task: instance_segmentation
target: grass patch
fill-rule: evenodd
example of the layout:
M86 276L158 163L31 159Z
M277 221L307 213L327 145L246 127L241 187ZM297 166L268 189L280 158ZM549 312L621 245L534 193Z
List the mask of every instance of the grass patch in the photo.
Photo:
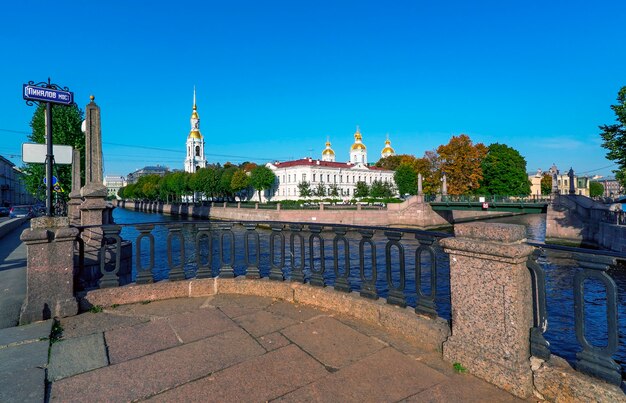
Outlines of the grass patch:
M454 372L461 374L459 373L466 373L467 371L467 369L461 364L457 362L453 363Z
M50 339L50 343L53 344L60 341L63 335L63 328L60 322L61 321L55 320L51 330Z
M113 309L117 309L115 308L119 307L119 304L114 304L110 307Z
M98 305L93 305L89 310L89 312L94 313L99 313L103 311L103 307Z

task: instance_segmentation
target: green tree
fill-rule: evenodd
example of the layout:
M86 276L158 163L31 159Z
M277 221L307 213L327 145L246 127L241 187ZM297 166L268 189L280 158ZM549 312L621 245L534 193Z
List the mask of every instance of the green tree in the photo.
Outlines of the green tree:
M593 181L591 182L590 183L590 196L593 197L599 197L603 196L604 192L604 185L599 182Z
M599 126L602 131L600 134L603 140L602 147L608 150L606 158L612 161L616 161L617 169L613 171L616 179L622 187L626 187L626 85L619 90L617 99L618 103L611 106L616 116L616 124Z
M329 184L328 194L329 196L334 197L338 197L339 195L340 190L338 185L334 183L330 185Z
M370 194L370 190L369 187L366 182L362 181L358 181L356 184L354 196L357 197L361 198L366 197Z
M157 200L159 193L159 184L162 178L158 175L147 175L139 178L137 183L137 187L139 191L143 198L150 200Z
M487 148L487 154L482 161L482 177L480 191L482 194L507 196L526 196L530 194L530 184L526 169L526 161L518 151L504 144L494 143Z
M70 145L81 152L81 185L84 180L84 155L85 138L81 128L83 117L83 111L75 104L71 106L52 105L52 131L53 145ZM27 190L37 198L45 200L45 188L42 181L45 176L45 164L27 164L21 169L25 173L24 179ZM32 134L28 136L29 141L42 144L45 142L45 103L40 103L34 113L31 122ZM71 185L71 165L55 165L53 172L64 191L58 195L67 201Z
M457 136L453 136L448 144L439 146L437 150L439 168L447 175L447 190L449 194L454 195L473 193L478 189L483 178L481 163L487 152L487 148L481 143L474 145L469 137L464 134Z
M552 177L550 174L544 173L541 179L541 194L544 195L549 195L552 191Z
M403 164L398 166L394 174L394 180L400 194L401 195L409 194L414 196L417 192L417 173L415 169L411 166L407 164Z
M307 181L303 181L298 184L298 186L299 196L304 198L312 196L312 192L310 187L310 183Z
M234 173L238 170L236 166L232 165L232 164L227 167L225 163L220 176L220 189L223 195L231 201L234 197L235 193L231 186Z
M250 177L245 170L240 168L235 171L232 178L231 183L231 188L235 194L236 194L242 199L242 195L246 192L250 185Z
M312 192L313 195L318 197L322 197L326 196L326 189L323 183L320 182Z
M388 198L392 197L394 192L393 185L389 182L378 180L372 181L370 192L370 196L376 198Z
M261 201L261 192L265 190L270 189L274 184L276 179L275 175L272 170L264 166L256 166L251 172L250 183L253 188L258 191L259 201Z

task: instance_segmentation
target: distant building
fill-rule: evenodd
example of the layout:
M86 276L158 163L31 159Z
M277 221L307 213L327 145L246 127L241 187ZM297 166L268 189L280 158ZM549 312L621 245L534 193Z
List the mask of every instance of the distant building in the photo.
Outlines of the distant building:
M531 195L541 195L541 180L545 173L551 176L551 172L556 172L556 188L558 189L558 193L564 195L568 195L570 191L570 179L567 173L561 173L554 165L549 171L545 172L540 169L534 174L529 174L528 178L531 183ZM579 177L574 174L574 186L575 194L579 195L590 196L589 188L590 178L586 176Z
M107 193L110 198L112 196L117 198L118 192L120 188L126 186L126 181L124 177L120 176L105 176L104 180L104 184L107 189Z
M604 178L600 177L593 180L595 182L601 183L604 187L604 191L603 196L606 197L616 197L624 194L624 190L620 183L614 178Z
M204 152L204 145L205 143L202 135L200 131L200 119L197 112L196 99L196 93L194 87L193 103L192 112L190 120L191 125L191 129L186 142L186 158L184 164L184 170L190 173L194 173L201 168L205 168L207 164Z
M26 189L24 181L24 173L17 168L16 168L14 163L0 155L0 206L28 204L32 204L36 201Z
M393 177L395 172L373 166L369 166L367 162L367 149L362 140L362 135L358 127L354 136L355 140L350 149L349 162L335 162L335 151L331 147L331 142L327 141L320 160L309 157L291 161L269 163L265 165L272 170L276 176L276 181L274 186L262 194L262 200L297 200L302 198L299 191L299 183L308 182L311 190L315 190L322 186L325 190L326 195L330 194L333 188L337 189L338 196L327 196L325 197L354 198L357 182L364 182L369 186L375 181L388 182L395 186ZM381 155L395 155L388 139ZM385 151L387 147L391 149L391 153Z
M155 166L147 166L128 174L126 180L128 184L133 184L137 182L139 178L143 176L157 174L155 175L163 176L170 172L169 168L164 166L157 165Z

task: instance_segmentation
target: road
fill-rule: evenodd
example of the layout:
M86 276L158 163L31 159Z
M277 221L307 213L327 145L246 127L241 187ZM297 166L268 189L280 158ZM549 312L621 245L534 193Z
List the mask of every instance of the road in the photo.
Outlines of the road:
M0 329L10 327L17 326L19 319L20 310L26 294L26 246L21 242L19 238L23 230L29 227L28 221L20 227L0 239Z

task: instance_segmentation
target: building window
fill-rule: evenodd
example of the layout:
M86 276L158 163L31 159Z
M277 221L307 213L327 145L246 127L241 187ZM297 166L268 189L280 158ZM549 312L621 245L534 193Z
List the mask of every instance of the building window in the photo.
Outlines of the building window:
M302 181L305 182L306 180L306 175L304 172L302 175Z
M334 175L334 181L332 182L337 183L337 175Z
M327 178L327 182L330 182L330 176L328 173Z
M312 182L315 182L316 180L316 175L314 172L312 175Z
M352 178L353 182L351 183L355 183L355 178L354 174Z
M201 147L197 146L195 148L195 156L198 156L199 158L200 154L200 148Z

